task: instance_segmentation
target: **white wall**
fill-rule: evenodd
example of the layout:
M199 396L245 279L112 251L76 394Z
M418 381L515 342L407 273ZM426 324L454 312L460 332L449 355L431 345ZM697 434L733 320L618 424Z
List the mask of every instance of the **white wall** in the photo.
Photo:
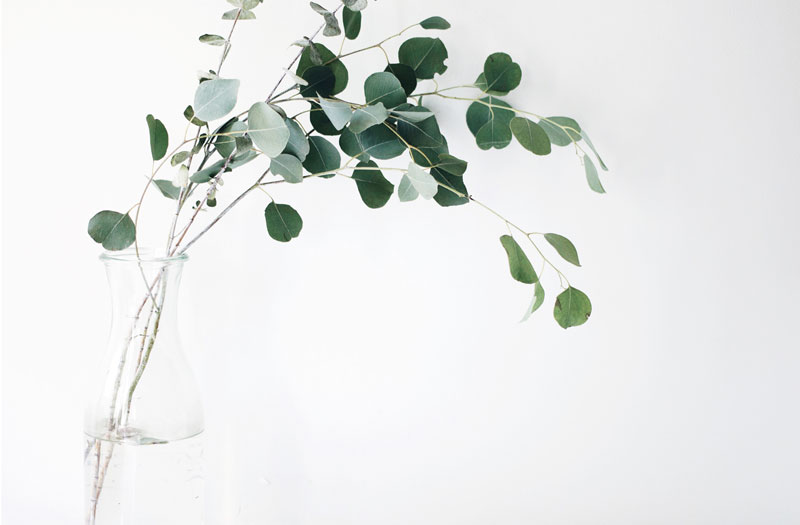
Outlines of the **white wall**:
M474 206L443 210L426 201L369 211L346 180L314 181L274 192L302 212L306 225L299 239L285 246L268 239L263 222L264 196L254 195L193 250L182 289L182 330L205 393L207 407L210 523L363 524L796 523L800 520L797 321L798 192L800 4L793 1L640 2L630 0L502 3L386 0L369 5L362 42L368 43L431 14L445 15L454 26L443 36L452 54L443 85L472 81L489 52L507 50L524 68L523 86L509 98L518 108L574 116L587 128L611 167L603 197L588 190L576 157L566 149L540 160L517 147L481 153L464 126L464 106L435 102L454 151L471 161L468 179L472 193L534 230L565 233L578 245L585 267L568 271L572 282L592 295L595 311L588 325L564 332L546 311L518 325L530 291L509 278L498 238L504 226ZM181 110L192 98L195 70L214 66L217 51L195 43L199 33L224 31L223 1L21 2L3 4L4 218L4 523L77 523L81 515L81 388L104 345L108 319L106 283L84 225L99 208L126 209L135 199L149 167L145 115L150 112L164 120L173 136L182 134ZM242 107L264 95L292 53L286 44L316 27L318 17L302 2L266 2L237 32L225 75L242 79ZM164 221L166 209L155 195L143 212ZM223 204L248 175L233 175L220 198ZM383 66L376 52L356 72ZM146 234L163 234L163 225L153 219Z

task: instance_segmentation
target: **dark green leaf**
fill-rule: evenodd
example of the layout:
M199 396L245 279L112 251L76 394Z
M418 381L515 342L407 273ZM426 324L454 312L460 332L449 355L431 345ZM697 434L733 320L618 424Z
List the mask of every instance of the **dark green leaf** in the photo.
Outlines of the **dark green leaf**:
M381 103L387 108L392 108L406 102L406 94L401 83L392 73L386 72L374 73L367 78L364 85L365 100L367 105L371 105Z
M360 140L360 134L355 134L349 129L345 129L339 137L339 145L341 150L347 155L355 158L361 161L365 161L369 160L369 155L365 152Z
M371 127L360 133L358 137L365 153L372 157L384 160L394 158L402 154L406 149L405 145L386 124Z
M563 259L577 266L580 266L578 254L576 248L570 240L558 234L552 233L546 233L544 236L548 243L552 245Z
M397 116L397 131L403 138L407 142L411 145L420 148L442 148L446 143L438 125L436 118L433 116L417 122L412 121L402 116ZM409 113L417 113L428 114L432 112L423 106L409 106L403 111Z
M343 12L343 24L346 38L353 40L357 38L360 32L361 26L362 16L360 11L355 11L348 8L345 8Z
M483 98L480 102L473 102L469 107L466 114L467 123L470 130L477 140L477 136L481 129L489 122L495 121L498 126L502 126L508 128L510 136L510 123L514 116L514 112L507 103L493 96Z
M573 140L576 142L581 140L581 128L575 120L567 117L548 117L548 118L540 120L539 124L547 134L552 144L559 146L566 146L572 144Z
M393 74L401 83L405 92L409 96L413 93L417 85L417 79L413 68L404 64L397 63L393 64L388 64L385 71Z
M548 155L551 151L551 147L550 140L546 132L537 124L528 119L520 117L514 117L510 123L511 130L519 143L526 149L538 155Z
M234 152L236 144L236 137L242 135L247 129L247 125L235 119L232 119L220 128L217 133L218 135L214 140L214 144L219 154L224 158L226 158Z
M304 73L307 69L315 65L324 65L330 68L333 73L335 79L333 87L329 95L336 95L346 88L348 81L348 72L345 66L341 61L337 59L335 54L322 44L312 43L303 50L296 71L297 75L307 80ZM315 64L312 58L316 53L320 62Z
M302 166L311 174L315 174L335 170L341 167L341 158L339 152L335 146L322 137L316 136L309 137L310 150ZM320 177L329 178L335 176L335 174L327 174Z
M504 96L509 95L507 91L490 90L487 84L485 74L481 72L474 83L475 87L481 90L490 95L497 96Z
M394 191L394 185L387 180L378 169L378 165L375 162L367 161L358 164L352 175L352 179L356 182L359 193L363 202L370 208L379 208L383 206L387 203ZM374 168L369 170L364 168Z
M317 133L330 136L342 134L342 130L337 129L330 121L325 113L319 105L312 102L309 117L312 126Z
M218 79L220 78L203 82L199 85L195 94L193 107L197 118L207 122L223 117L233 110L236 103L240 81L233 79Z
M301 161L292 155L284 153L279 155L271 160L270 167L270 171L274 174L281 176L285 180L290 183L300 183L303 179Z
M467 168L467 162L445 153L444 153L439 156L439 161L436 166L438 168L452 175L460 177L464 174Z
M310 146L307 138L302 128L295 120L286 118L284 121L290 133L288 142L284 152L291 154L296 157L301 161L304 161L309 151Z
M146 118L149 131L151 153L153 161L157 161L163 158L166 154L168 147L168 134L166 129L162 122L149 114Z
M349 128L352 133L360 133L371 127L382 123L388 118L389 114L383 104L379 102L377 104L361 108L356 109L350 121Z
M555 303L554 312L554 316L559 325L563 328L567 328L580 325L586 322L590 316L592 311L591 302L586 294L574 287L569 287L558 296Z
M416 37L405 41L400 47L399 52L399 62L409 66L415 71L416 78L421 79L432 79L435 74L442 74L446 71L447 67L444 63L448 56L447 49L441 40L437 38L421 37Z
M182 189L173 185L171 181L167 180L154 180L153 182L160 191L162 195L166 197L174 200L178 200L181 190Z
M91 218L88 225L88 233L94 241L101 244L106 250L113 251L117 251L122 250L134 243L136 235L135 227L134 223L128 214L123 214L113 211L104 210L98 213Z
M466 204L469 202L469 198L461 195L468 195L469 193L464 183L463 177L454 175L437 168L432 168L431 174L439 184L439 188L433 199L441 206L446 207ZM457 191L459 193L452 192L450 188Z
M594 164L587 154L583 158L585 170L587 181L591 189L596 192L601 193L606 193L602 185L596 168Z
M507 53L494 53L487 58L484 65L484 79L486 83L486 91L492 91L509 92L518 86L521 81L522 72L519 64L515 63Z
M265 208L265 215L266 223L269 235L274 239L281 242L287 242L294 238L298 237L302 229L303 224L302 219L296 210L290 206L285 204L278 204L273 201Z
M312 98L317 96L322 97L328 97L333 94L335 83L335 76L333 70L327 66L311 66L303 72L302 77L307 83L306 87L301 85L300 92L302 96Z
M517 281L528 284L533 284L539 280L529 260L524 252L513 237L509 235L504 235L500 237L501 243L507 254L511 276Z
M443 18L438 16L435 16L427 18L420 23L421 27L425 29L434 29L445 30L450 28L451 26L449 22Z
M512 139L512 133L508 124L495 118L483 125L476 135L476 142L480 149L487 150L491 148L502 149L509 145Z

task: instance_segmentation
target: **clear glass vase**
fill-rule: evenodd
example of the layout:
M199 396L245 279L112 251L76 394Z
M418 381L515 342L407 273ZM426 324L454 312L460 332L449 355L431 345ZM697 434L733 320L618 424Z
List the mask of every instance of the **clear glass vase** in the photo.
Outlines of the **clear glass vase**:
M84 426L86 445L84 460L86 523L92 525L196 525L203 522L202 434L204 427L201 401L194 377L182 349L178 334L176 304L182 268L187 256L161 258L149 256L140 249L138 257L132 250L102 254L111 291L113 318L108 346L86 407Z

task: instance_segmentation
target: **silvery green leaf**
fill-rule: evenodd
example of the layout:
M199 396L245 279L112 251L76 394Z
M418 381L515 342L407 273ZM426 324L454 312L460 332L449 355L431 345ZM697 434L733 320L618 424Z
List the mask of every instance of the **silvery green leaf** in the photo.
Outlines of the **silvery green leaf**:
M311 45L307 47L309 55L309 59L313 65L317 65L318 66L323 65L324 61L319 50L318 50L316 45Z
M200 82L203 82L208 80L212 80L217 78L217 74L213 71L211 70L207 70L209 71L197 71L197 77Z
M407 175L404 174L398 187L398 197L401 202L409 202L415 200L419 194L411 182Z
M226 39L222 36L211 34L204 34L199 37L199 42L215 46L221 46L226 43Z
M284 120L290 132L290 136L286 147L284 151L296 157L304 162L310 150L310 144L301 126L294 119L286 119Z
M320 97L319 99L319 103L325 114L337 130L342 130L349 123L352 116L352 110L349 103L330 100Z
M366 8L368 4L368 0L342 0L342 3L348 8L354 11L360 11Z
M394 110L390 113L406 121L413 123L417 123L425 120L435 115L431 111L427 110L419 111L398 111Z
M236 20L238 14L238 20L251 20L256 18L255 14L252 11L244 9L235 9L227 11L223 14L222 19L225 20Z
M302 86L307 86L308 82L304 79L299 76L292 71L284 68L284 71L287 77L288 77L296 84Z
M313 10L323 16L325 20L325 27L323 31L323 36L336 36L342 33L336 16L320 5L314 2L310 2L310 5Z
M246 135L242 135L244 136L239 136L235 137L236 150L238 154L243 154L251 150L253 146L252 140Z
M270 165L270 169L273 173L282 177L289 183L299 183L303 181L302 169L302 165L299 159L289 154L283 153L272 159Z
M606 193L602 185L596 168L590 157L586 154L583 158L585 170L587 181L589 185L592 190L598 193Z
M170 199L175 200L179 198L181 190L180 188L175 186L172 181L161 179L153 180L153 184L158 188L162 195Z
M242 5L243 9L249 10L253 9L258 6L261 2L263 0L243 0Z
M329 13L329 11L317 3L312 1L310 4L311 8L316 12L322 15L324 15Z
M243 0L226 0L228 3L235 7L239 8L243 7Z
M248 133L251 139L257 148L269 157L274 158L281 154L288 142L290 133L288 128L283 119L277 112L264 102L256 102L250 109L248 113Z
M534 295L530 304L526 310L524 315L520 322L524 322L542 305L545 298L545 290L538 279L536 283L535 282Z
M360 133L373 126L384 122L388 118L389 113L381 102L374 105L356 109L350 121L349 130L356 134Z
M435 195L438 190L438 184L432 176L415 163L411 162L408 167L407 176L416 191L425 199L430 199Z
M203 82L199 85L195 94L193 106L197 118L207 122L220 118L228 114L234 107L236 103L240 81L233 79L214 79Z
M585 130L581 130L581 135L583 139L590 148L593 151L599 162L601 167L604 171L608 171L607 167L595 148L593 144Z
M170 163L173 167L185 161L189 156L189 151L181 151L171 156Z

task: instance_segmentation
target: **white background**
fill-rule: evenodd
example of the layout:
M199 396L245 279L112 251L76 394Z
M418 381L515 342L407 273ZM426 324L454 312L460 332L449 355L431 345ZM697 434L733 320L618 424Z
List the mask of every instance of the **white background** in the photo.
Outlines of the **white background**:
M624 2L371 1L360 41L364 46L432 14L448 17L454 27L441 35L451 52L442 86L472 81L490 52L507 51L524 67L523 85L508 98L515 106L546 115L573 115L589 132L611 168L603 197L588 190L578 159L568 148L538 159L515 145L500 152L478 150L464 123L465 104L433 100L454 153L471 161L466 179L473 194L532 230L560 232L577 243L584 267L567 269L572 283L590 294L595 310L588 324L565 332L552 321L553 273L546 274L548 305L528 323L517 324L532 290L510 279L499 238L504 225L474 205L443 210L429 201L367 209L348 180L336 179L275 188L274 195L301 211L306 226L298 239L284 246L267 237L262 214L268 198L254 193L192 251L182 289L182 333L203 388L207 412L210 524L549 524L800 523L800 424L798 420L798 194L800 4L793 1ZM85 222L99 209L126 210L136 199L150 167L145 115L153 112L176 138L183 133L182 109L193 97L196 70L215 66L218 49L196 43L199 33L224 33L223 1L3 2L3 221L4 225L3 478L4 524L80 523L83 385L104 347L109 314L105 278ZM293 54L287 44L317 27L319 20L303 1L269 1L257 9L259 20L240 24L223 76L241 79L240 107L262 98ZM153 192L144 209L143 234L162 242L169 206ZM385 65L376 50L351 69L350 97L359 97L362 75ZM230 199L259 166L230 176L219 202Z

